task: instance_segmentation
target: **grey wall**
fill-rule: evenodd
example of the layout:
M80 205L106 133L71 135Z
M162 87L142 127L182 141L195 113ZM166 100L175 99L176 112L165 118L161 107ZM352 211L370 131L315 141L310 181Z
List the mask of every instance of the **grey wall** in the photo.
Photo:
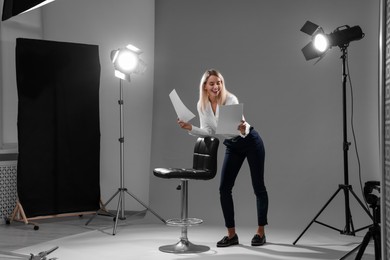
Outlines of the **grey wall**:
M224 74L226 87L235 94L243 104L246 120L257 129L264 139L266 150L266 171L265 176L270 198L269 221L272 226L302 228L309 222L343 181L341 51L334 47L321 62L314 66L305 60L300 50L311 39L299 31L307 19L316 23L329 32L342 25L360 25L366 35L361 41L351 43L349 49L349 65L354 91L354 123L362 170L362 181L380 180L378 137L378 41L379 1L351 0L312 1L304 0L291 1L223 0L199 0L195 1L165 0L156 2L156 32L153 124L151 168L163 166L172 167L188 167L192 165L191 155L195 139L177 126L175 113L168 97L170 91L175 88L186 105L195 113L198 96L198 86L201 75L207 68L217 68ZM223 224L218 195L219 175L212 181L191 181L190 186L190 215L203 218L208 222ZM151 206L165 217L174 217L179 215L179 194L175 189L178 182L150 177ZM238 225L256 225L255 200L251 186L246 162L237 181L234 192ZM339 224L343 229L343 193L337 198L322 216L331 224ZM360 196L357 161L354 151L355 146L351 146L349 154L350 166L350 183ZM355 225L367 224L367 217L351 198ZM224 150L223 144L219 152L219 167L222 162ZM199 126L198 116L191 122ZM349 130L349 142L353 140Z

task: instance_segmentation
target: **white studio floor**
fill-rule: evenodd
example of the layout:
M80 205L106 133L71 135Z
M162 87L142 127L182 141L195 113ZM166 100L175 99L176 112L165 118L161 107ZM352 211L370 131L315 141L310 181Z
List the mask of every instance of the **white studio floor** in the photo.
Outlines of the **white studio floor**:
M76 259L91 260L154 259L165 260L172 259L177 260L181 259L186 260L238 260L261 260L281 259L286 260L301 259L339 259L360 244L366 231L362 231L356 236L347 236L341 235L334 231L318 225L313 225L295 245L292 244L302 231L298 229L294 230L283 230L276 227L267 226L267 244L260 247L252 247L250 243L254 229L248 227L236 228L240 241L240 245L227 248L217 248L215 244L225 233L224 227L204 224L188 228L188 238L192 243L209 246L210 250L206 252L197 254L172 254L159 251L159 246L178 243L181 232L180 228L167 226L156 221L148 214L144 219L129 219L119 222L116 235L112 236L113 226L113 221L106 217L99 216L87 226L85 225L87 218L70 218L46 221L39 221L39 230L33 231L32 226L19 223L11 223L11 225L0 225L0 250L25 255L36 254L58 246L57 250L50 254L48 258L56 258L62 260L71 260ZM372 240L364 254L363 259L368 260L375 259ZM21 259L19 258L0 254L0 259ZM347 259L355 259L355 254L351 254Z

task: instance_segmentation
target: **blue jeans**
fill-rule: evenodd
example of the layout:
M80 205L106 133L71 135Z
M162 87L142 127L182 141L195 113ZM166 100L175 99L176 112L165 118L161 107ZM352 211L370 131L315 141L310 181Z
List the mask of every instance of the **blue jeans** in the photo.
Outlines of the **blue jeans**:
M230 228L235 227L234 211L234 207L232 194L232 190L237 176L245 158L247 159L250 169L253 190L256 196L257 217L259 226L263 226L267 224L268 202L268 196L264 181L264 166L265 152L263 142L259 134L251 127L250 133L245 138L237 137L233 139L226 139L224 142L226 149L221 175L220 190L220 200L225 221L225 227Z

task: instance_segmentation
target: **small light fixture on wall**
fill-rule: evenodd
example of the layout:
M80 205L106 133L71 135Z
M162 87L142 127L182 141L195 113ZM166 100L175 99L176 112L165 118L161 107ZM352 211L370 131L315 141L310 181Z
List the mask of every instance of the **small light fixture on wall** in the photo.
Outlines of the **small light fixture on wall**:
M27 12L34 9L38 8L51 2L56 1L54 0L4 0L2 17L2 21L4 21L10 18L19 14Z

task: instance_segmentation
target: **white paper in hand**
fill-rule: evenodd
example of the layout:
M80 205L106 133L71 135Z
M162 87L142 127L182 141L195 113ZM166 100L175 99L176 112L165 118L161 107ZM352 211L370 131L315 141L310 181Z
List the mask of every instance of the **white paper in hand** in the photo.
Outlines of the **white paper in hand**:
M238 127L241 122L243 114L243 104L235 104L233 105L219 106L219 112L218 125L216 130L216 134L238 135L239 134L238 129Z
M196 116L183 104L183 103L179 97L175 89L173 89L169 95L170 98L177 115L179 119L185 122L188 122Z

